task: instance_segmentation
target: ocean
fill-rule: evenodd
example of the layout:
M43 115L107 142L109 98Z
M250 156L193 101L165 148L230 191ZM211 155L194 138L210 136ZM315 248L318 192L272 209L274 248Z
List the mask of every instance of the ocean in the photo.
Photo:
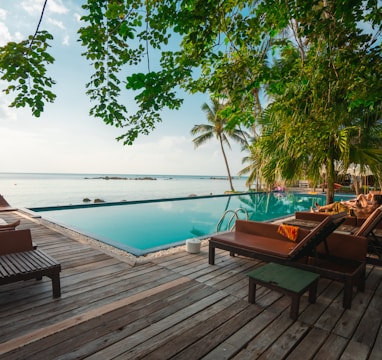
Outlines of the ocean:
M85 199L89 199L91 203L96 199L100 199L106 202L130 201L171 198L208 195L219 195L230 189L227 177L176 175L119 174L59 174L37 173L0 173L0 193L12 206L24 208L50 206L74 205L83 204ZM245 184L246 179L234 177L233 182L236 191L247 191Z

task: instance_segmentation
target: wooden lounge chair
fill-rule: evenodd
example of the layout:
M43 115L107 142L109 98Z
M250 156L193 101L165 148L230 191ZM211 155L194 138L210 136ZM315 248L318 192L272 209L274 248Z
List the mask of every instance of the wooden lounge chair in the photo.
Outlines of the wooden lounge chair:
M49 277L52 281L53 297L61 297L60 280L60 275L61 267L58 262L40 250L34 248L32 241L30 229L6 231L0 232L0 285L32 279L41 280L43 276Z
M336 231L353 235L367 237L369 241L368 246L368 254L366 258L368 263L378 265L382 265L382 241L381 236L382 228L382 205L375 210L365 219L348 216L345 221ZM313 213L309 212L295 212L295 219L285 221L285 224L298 226L309 230L315 227L323 219L329 215L323 212L322 213L316 212Z
M291 241L278 233L279 225L251 221L237 220L235 231L223 233L212 236L209 242L209 262L212 266L215 261L215 249L218 248L229 251L231 255L238 254L264 261L285 264L315 272L330 279L344 283L344 291L343 306L349 309L351 305L353 286L357 285L358 289L363 291L365 286L365 277L367 242L365 237L343 234L332 233L341 223L344 219L344 214L335 216L328 216L315 228L311 231L304 229L299 229L297 241ZM341 248L346 244L346 250Z
M359 228L352 231L351 233L354 235L367 237L369 241L368 244L368 253L372 256L368 256L367 259L368 262L373 264L382 265L382 243L378 236L377 237L375 233L376 229L382 220L382 206L380 206L363 222ZM376 259L371 255L375 255L379 258Z
M20 226L20 220L17 220L11 223L7 223L4 219L0 218L0 231L4 231L15 230L15 229L19 224Z
M328 216L311 231L304 229L300 229L296 241L291 241L278 233L279 225L267 223L239 220L236 221L235 231L222 233L212 236L209 242L209 263L214 265L215 247L231 251L229 252L251 257L253 250L256 254L256 258L265 261L274 261L277 257L280 261L293 260L309 255L314 252L317 245L326 239L340 224L343 220L343 214L335 216Z
M17 210L14 207L10 206L10 204L6 201L2 195L0 195L0 211L12 211Z

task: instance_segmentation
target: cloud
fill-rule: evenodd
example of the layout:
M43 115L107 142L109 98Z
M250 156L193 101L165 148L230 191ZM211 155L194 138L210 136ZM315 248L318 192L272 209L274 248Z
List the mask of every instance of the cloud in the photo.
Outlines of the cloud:
M9 107L9 103L6 101L5 96L2 95L0 98L0 119L8 121L15 121L17 120L17 116L16 111L15 111L10 108ZM4 140L3 134L2 132L2 137Z
M7 28L5 24L0 22L0 46L2 46L6 44L7 43L12 40L12 37L10 33L8 28Z
M31 15L35 15L37 13L41 13L44 3L45 0L25 0L21 2L21 6L27 13ZM47 3L46 12L54 14L65 14L70 10L63 5L61 0L49 0Z
M78 13L74 13L74 17L77 22L80 23L81 23L81 19L82 15Z
M67 8L63 5L61 0L57 1L53 0L49 0L48 5L48 10L53 13L60 14L65 14L70 10Z
M24 39L23 35L19 32L16 32L13 36L10 32L8 28L4 23L0 22L0 46L3 46L9 42L12 41L18 42Z
M61 29L65 29L65 27L62 21L59 21L49 17L47 21L51 24Z
M139 141L130 147L126 147L124 151L121 151L118 157L120 164L126 163L126 168L129 167L129 172L138 173L169 174L221 174L225 175L226 171L223 158L217 142L212 141L200 148L195 150L191 138L184 136L162 136L153 141ZM241 161L242 155L238 156L238 151L231 153L227 148L227 154L229 161L231 171L234 175L242 168ZM118 172L116 168L115 172Z
M171 150L175 148L178 148L186 144L188 145L191 142L184 136L163 136L155 146L157 146L162 149L169 149Z
M7 11L3 9L0 8L0 20L6 20Z
M65 35L63 39L62 44L68 46L70 45L70 37L69 35Z
M20 5L22 9L31 15L35 15L37 13L41 13L44 2L44 0L23 0Z

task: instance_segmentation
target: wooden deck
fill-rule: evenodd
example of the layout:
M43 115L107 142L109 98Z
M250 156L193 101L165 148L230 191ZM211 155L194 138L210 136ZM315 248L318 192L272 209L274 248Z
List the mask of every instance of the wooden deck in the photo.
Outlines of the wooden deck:
M53 299L50 279L35 280L0 286L0 359L214 359L358 359L382 359L382 329L381 324L382 268L368 266L366 292L355 294L351 310L342 310L342 289L340 284L323 279L319 281L317 304L309 304L307 294L302 297L299 320L293 322L289 316L290 299L261 287L257 293L257 304L247 304L248 280L246 274L261 263L241 257L230 258L228 252L217 251L216 266L208 265L208 249L204 246L200 254L189 254L185 251L153 259L146 263L134 266L96 248L68 237L16 212L1 212L0 216L9 222L21 218L21 228L31 228L34 242L43 250L60 262L63 270L61 274L62 298Z

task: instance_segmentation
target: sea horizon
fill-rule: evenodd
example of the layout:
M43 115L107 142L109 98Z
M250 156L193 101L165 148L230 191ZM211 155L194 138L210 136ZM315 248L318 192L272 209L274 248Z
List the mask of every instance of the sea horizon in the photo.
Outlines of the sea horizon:
M230 189L228 180L228 176L214 175L186 175L164 174L139 174L117 173L84 173L8 172L0 172L0 193L13 207L35 207L83 204L85 199L93 203L96 199L106 202L149 200L192 196L219 195ZM235 190L240 191L248 190L245 185L246 177L239 178L236 175L233 179Z
M66 175L64 176L73 175L77 176L92 175L98 175L111 176L115 175L120 176L151 176L166 177L170 176L183 177L196 177L227 178L228 180L228 175L223 175L189 174L165 174L143 173L130 173L120 172L122 173L114 172L23 172L15 171L17 172L5 171L1 171L0 175ZM248 178L245 176L239 176L230 176L233 178Z

